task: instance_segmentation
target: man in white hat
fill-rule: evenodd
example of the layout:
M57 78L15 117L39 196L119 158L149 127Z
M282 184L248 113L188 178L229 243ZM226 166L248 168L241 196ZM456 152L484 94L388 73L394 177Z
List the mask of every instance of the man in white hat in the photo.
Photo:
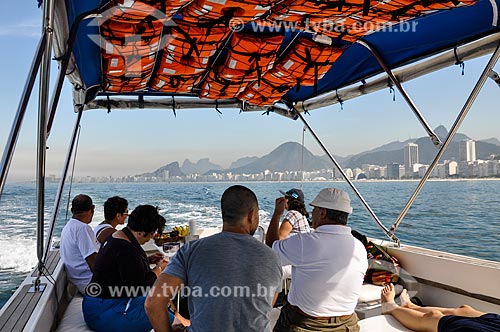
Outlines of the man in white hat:
M316 231L309 233L301 233L284 240L279 240L279 220L284 211L286 204L286 197L281 197L276 200L276 207L270 223L266 237L266 242L280 257L282 265L292 265L292 281L287 303L282 310L273 332L306 331L319 331L323 330L334 331L360 331L357 324L358 318L354 311L359 297L364 276L368 266L367 261L367 254L363 244L352 236L350 227L346 226L348 217L352 210L348 194L340 189L332 188L322 189L310 204L313 208L312 213L312 226Z

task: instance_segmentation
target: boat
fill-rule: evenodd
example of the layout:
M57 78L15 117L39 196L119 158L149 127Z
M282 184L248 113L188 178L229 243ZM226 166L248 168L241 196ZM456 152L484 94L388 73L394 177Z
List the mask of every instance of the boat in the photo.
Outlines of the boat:
M499 80L493 68L500 55L499 0L465 0L461 2L440 0L371 0L331 1L289 0L229 0L223 1L201 0L152 1L118 0L40 0L43 9L42 32L0 164L0 196L3 190L36 76L40 76L38 111L37 156L37 265L0 312L0 331L86 331L77 300L69 290L64 267L51 240L82 117L89 110L111 111L117 109L166 109L178 112L187 109L229 109L242 112L260 112L302 121L381 230L383 239L371 239L398 259L404 271L401 279L405 287L417 291L423 303L439 306L455 306L467 303L485 312L500 312L500 263L407 245L398 240L397 229L454 136L487 79ZM388 83L400 92L438 150L432 163L391 228L385 227L304 117L305 113L386 88ZM444 141L434 133L402 84L421 76L490 53L490 58ZM45 173L47 140L52 128L64 81L72 87L75 122L48 226L48 236L44 236ZM369 288L373 291L358 307L362 331L405 331L389 317L380 316L379 288ZM59 63L55 89L48 88L52 57ZM202 237L215 231L199 229Z

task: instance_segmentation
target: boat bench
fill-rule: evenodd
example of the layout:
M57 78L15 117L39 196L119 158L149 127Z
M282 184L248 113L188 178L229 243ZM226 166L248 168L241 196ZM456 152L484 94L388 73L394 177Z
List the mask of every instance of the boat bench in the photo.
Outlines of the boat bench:
M360 332L412 332L412 330L407 329L402 325L393 317L389 315L379 315L368 318L363 319L358 322L360 328ZM274 326L278 319L280 312L280 308L273 308L271 312L268 317L269 317L271 321L271 325Z
M382 332L405 331L412 331L405 328L395 320L392 316L380 315L381 311L380 298L380 292L383 287L369 284L364 284L362 292L356 311L360 320L360 332ZM78 293L70 302L58 327L56 332L93 332L87 326L84 320L82 309L82 305L83 297ZM278 308L274 308L270 314L270 318L273 325L276 323L280 312Z
M380 302L381 292L384 286L379 286L365 283L362 287L360 296L355 311L360 319L364 319L382 314L381 301ZM399 296L403 289L403 286L396 284L395 286L396 296Z
M68 305L61 321L56 331L57 332L94 332L88 328L85 322L83 315L82 306L83 296L77 293L73 298Z

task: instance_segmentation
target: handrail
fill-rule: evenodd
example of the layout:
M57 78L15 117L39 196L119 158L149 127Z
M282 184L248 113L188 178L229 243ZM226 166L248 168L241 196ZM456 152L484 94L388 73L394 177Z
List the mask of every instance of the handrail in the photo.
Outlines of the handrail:
M294 109L294 112L302 121L307 128L311 133L324 152L326 153L337 169L342 175L344 179L355 193L360 200L362 204L368 212L372 218L390 239L394 242L399 246L400 242L398 238L387 229L381 222L374 212L370 207L363 197L342 169L340 165L329 151L321 141L300 112Z
M37 161L36 173L37 231L37 247L38 269L38 278L43 274L44 224L45 184L46 148L46 140L48 100L50 78L50 74L52 47L53 21L54 7L54 0L45 0L43 4L43 33L46 35L44 48L40 68L40 83L38 109ZM39 283L39 278L35 283L35 289L38 289Z
M382 56L375 47L366 41L362 40L357 40L356 42L361 45L368 49L375 58L380 65L397 88L422 125L428 134L436 148L440 148L442 143L440 139L434 132L425 119L422 115L418 108L392 71L382 58Z
M24 118L24 117L37 75L38 70L41 62L42 56L45 50L47 35L44 33L41 37L37 47L37 50L33 59L30 69L17 110L4 151L0 165L0 200L2 195L5 184L19 134Z
M495 33L479 40L463 45L456 47L456 52L453 50L446 51L427 60L421 61L415 64L405 66L400 69L394 70L394 74L401 83L410 81L443 68L451 66L456 63L457 53L462 61L470 60L493 52L497 44L500 37L500 33ZM388 75L381 75L370 82L363 82L359 84L354 83L339 89L338 91L328 92L316 97L311 98L302 102L297 102L295 108L301 111L309 111L339 103L340 100L345 101L375 92L387 88Z
M73 153L77 136L78 136L78 133L83 112L81 109L77 114L77 118L75 124L68 149L59 185L57 193L55 198L50 222L48 232L47 241L45 247L45 252L43 260L44 264L45 262L50 248L57 217L64 188L65 181L67 176L70 163Z
M490 72L500 57L500 43L497 47L486 66L458 116L450 130L446 139L436 156L424 175L419 184L392 226L389 233L394 234L399 225L423 187L429 177L447 148L467 114L482 88L487 79Z

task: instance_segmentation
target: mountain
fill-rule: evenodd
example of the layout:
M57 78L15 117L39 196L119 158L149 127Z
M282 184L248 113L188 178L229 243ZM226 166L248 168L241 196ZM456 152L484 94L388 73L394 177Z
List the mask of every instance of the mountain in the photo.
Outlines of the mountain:
M228 170L234 173L258 173L266 170L275 171L298 171L302 170L302 145L295 142L288 142L282 144L268 154L246 165ZM314 155L304 147L304 170L317 170L327 168L332 168L331 162L326 161L320 157Z
M255 156L251 157L246 157L240 158L230 164L229 169L232 169L242 167L251 163L255 161L260 158Z
M156 177L163 178L165 174L165 171L168 171L169 177L179 176L183 176L185 175L181 170L178 162L172 162L172 163L165 165L150 173L144 173L136 176L143 177Z
M482 142L492 144L499 146L500 146L500 141L496 138L490 138L488 139L480 140L480 142Z
M181 171L185 174L203 174L210 170L223 170L223 167L219 165L210 162L208 157L203 159L201 159L195 164L193 164L189 159L185 159L185 160L181 168Z
M404 146L409 143L414 143L419 145L419 163L426 164L430 164L435 157L438 151L428 136L418 138L409 140L402 142L393 142L371 150L352 156L349 160L345 162L345 166L352 168L360 167L364 164L386 165L390 163L395 163L404 164ZM440 160L459 160L459 141L470 139L466 134L457 133L454 137ZM485 141L476 141L476 155L477 159L488 159L490 155L500 153L500 145L496 145ZM444 126L440 126L433 130L439 138L444 142L448 133ZM394 149L385 151L381 148Z
M266 170L275 171L298 171L303 170L308 171L333 168L333 164L326 155L316 156L297 142L288 142L282 144L263 157L246 157L240 158L232 163L229 169L224 170L221 166L210 162L208 158L201 159L195 164L186 159L181 168L177 161L164 166L151 173L142 174L139 176L149 176L164 177L167 170L170 176L182 176L186 174L207 174L231 172L237 174L248 173L252 174L262 172ZM356 168L366 164L373 164L383 166L392 163L404 164L404 146L411 142L419 145L419 162L423 164L430 164L436 156L438 150L433 144L428 136L418 138L412 139L403 142L395 141L358 154L345 157L334 156L342 167ZM485 160L490 159L492 155L500 156L500 141L494 137L486 140L476 141L476 158ZM459 160L459 141L470 139L466 134L457 133L440 160ZM444 126L439 126L433 131L444 141L448 133ZM302 152L304 156L303 168L302 165Z

